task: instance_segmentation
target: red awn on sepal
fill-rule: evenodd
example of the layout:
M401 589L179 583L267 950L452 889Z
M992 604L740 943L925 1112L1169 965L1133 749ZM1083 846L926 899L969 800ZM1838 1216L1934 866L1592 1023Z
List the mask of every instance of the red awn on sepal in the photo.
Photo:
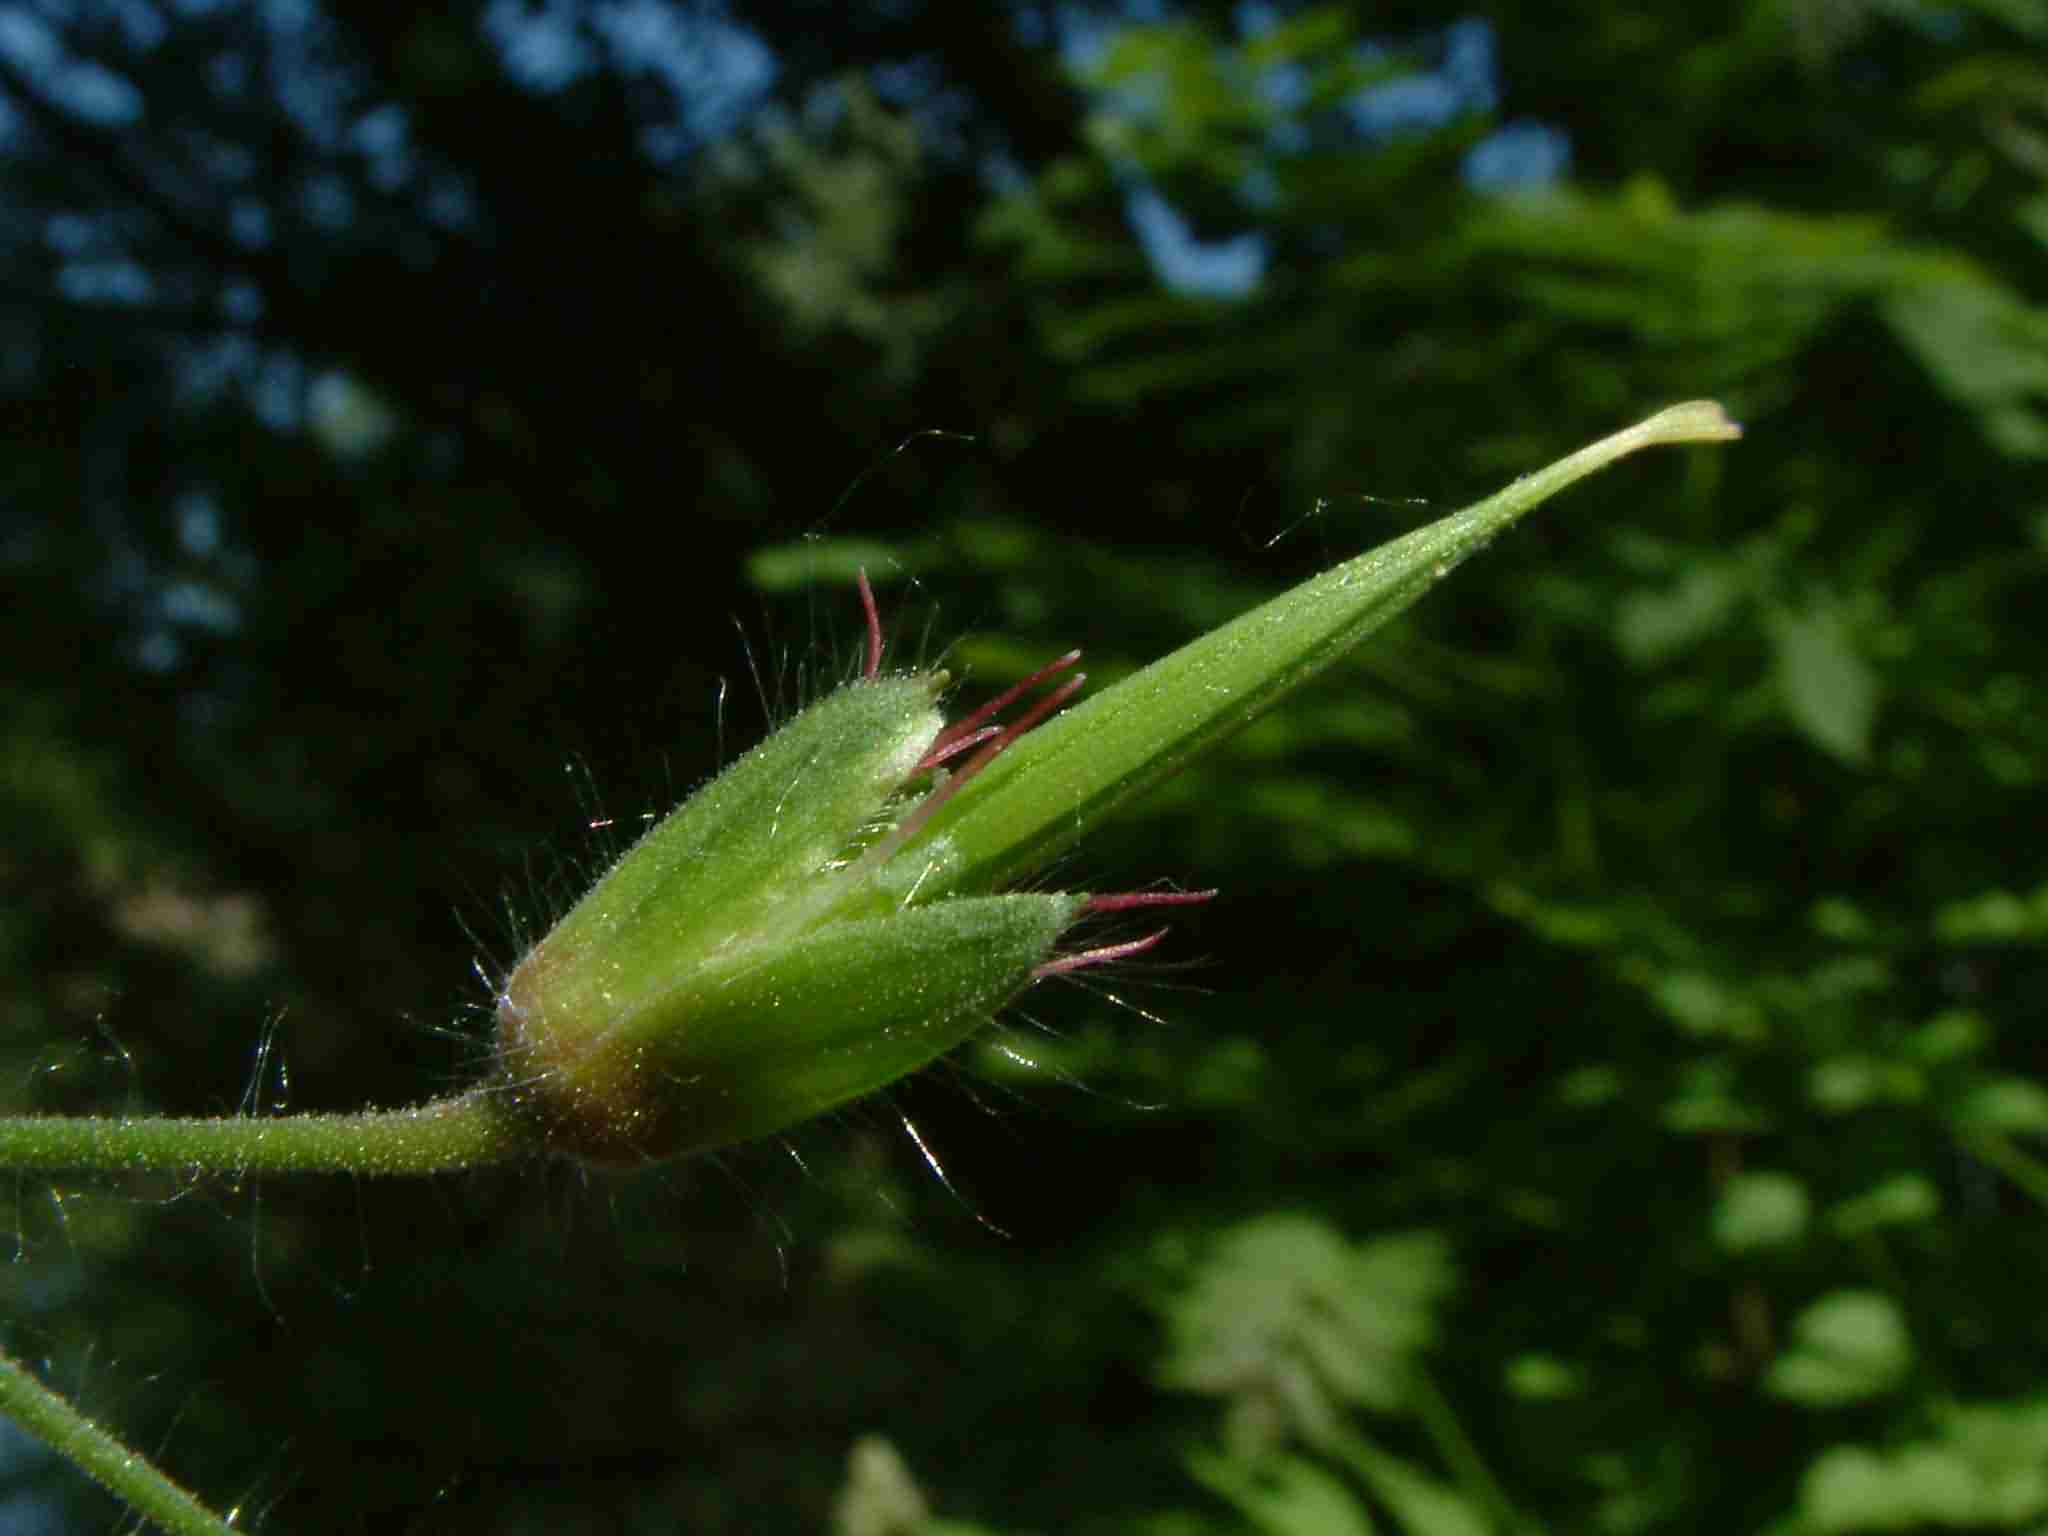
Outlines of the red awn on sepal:
M907 843L941 806L1004 749L1054 713L1086 683L1087 674L1078 673L1035 703L1013 722L1002 722L999 715L1036 687L1076 665L1084 654L1078 647L1041 666L968 715L944 728L915 771L929 772L979 744L984 748L931 793L887 838L881 858L888 857ZM1059 975L1143 953L1164 939L1169 930L1163 928L1140 940L1105 945L1049 960L1032 970L1034 980ZM1150 907L1196 905L1215 899L1218 891L1147 891L1090 895L1082 912L1103 913ZM883 649L879 610L864 567L855 573L867 624L866 678L877 676Z

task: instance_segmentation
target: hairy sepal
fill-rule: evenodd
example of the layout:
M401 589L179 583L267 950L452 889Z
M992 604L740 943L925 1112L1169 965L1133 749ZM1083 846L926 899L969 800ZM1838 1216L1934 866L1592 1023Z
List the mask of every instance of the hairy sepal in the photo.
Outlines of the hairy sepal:
M876 822L943 726L934 698L938 681L929 674L865 679L848 684L810 706L692 795L629 850L520 962L505 988L505 1001L515 1010L543 1009L547 1033L598 1034L725 950L768 939L819 901L822 881Z
M880 917L827 923L715 956L595 1035L543 1031L518 1050L527 1079L513 1091L543 1120L551 1148L591 1164L632 1166L770 1134L852 1101L914 1072L964 1041L1029 981L1086 903L1081 896L1015 894L953 899Z

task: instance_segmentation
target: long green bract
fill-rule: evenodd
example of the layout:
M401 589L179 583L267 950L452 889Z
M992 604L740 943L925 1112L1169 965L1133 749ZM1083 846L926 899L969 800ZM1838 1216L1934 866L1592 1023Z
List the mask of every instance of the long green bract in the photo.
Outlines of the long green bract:
M1515 482L1495 496L1327 571L1210 633L1032 731L999 756L932 819L922 838L935 850L926 894L995 888L1047 865L1114 809L1242 728L1415 602L1450 571L1552 495L1631 452L1659 444L1726 440L1739 435L1739 428L1711 401L1675 406Z

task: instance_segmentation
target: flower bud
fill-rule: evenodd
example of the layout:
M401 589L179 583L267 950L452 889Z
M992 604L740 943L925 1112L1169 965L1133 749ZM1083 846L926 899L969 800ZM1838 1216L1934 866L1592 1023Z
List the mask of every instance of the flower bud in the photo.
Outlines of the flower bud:
M947 729L934 702L941 675L881 676L882 634L871 590L860 580L869 626L865 675L805 711L655 826L515 968L498 998L498 1085L535 1120L550 1149L593 1163L636 1164L772 1132L881 1087L949 1050L1030 980L1123 959L1147 949L1161 934L1054 956L1061 934L1083 914L1204 901L1214 892L1153 891L1115 896L992 893L1049 865L1107 813L1245 725L1397 615L1544 499L1644 446L1732 439L1741 430L1711 401L1672 407L1517 481L1494 496L1333 568L1183 647L1026 738L1082 686L1078 674L1059 683L1008 724L993 723L1009 705L1074 665L1078 651L1059 658L977 713Z
M1088 899L1071 895L976 895L915 906L915 878L883 843L923 797L903 793L906 782L943 777L924 762L944 726L933 697L943 678L865 676L817 702L693 795L622 857L516 967L499 996L497 1045L501 1083L540 1123L549 1148L594 1164L636 1164L772 1132L887 1085L958 1044L1034 975Z

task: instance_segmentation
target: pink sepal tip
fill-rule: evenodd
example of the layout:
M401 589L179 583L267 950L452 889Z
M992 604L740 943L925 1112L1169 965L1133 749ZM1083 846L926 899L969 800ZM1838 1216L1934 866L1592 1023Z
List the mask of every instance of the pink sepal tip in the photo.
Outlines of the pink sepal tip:
M1040 668L967 716L947 726L934 742L934 752L978 731L984 724L1040 683L1075 664L1083 653L1075 649ZM1008 728L1015 732L1025 727L1021 725Z
M964 781L977 773L1012 742L1020 738L1057 710L1085 685L1088 676L1081 672L1038 700L1016 720L1003 726L999 734L984 745L959 772L958 778Z
M987 725L968 735L959 737L933 749L916 766L912 773L923 772L938 766L984 742L1002 734L1005 728L1000 725Z
M923 759L912 772L922 772L979 742L984 744L942 784L929 793L878 847L892 853L918 832L953 796L968 784L1004 748L1043 719L1086 683L1086 675L1081 673L1040 701L1014 723L984 728L952 742L943 742ZM1071 663L1071 656L1061 664Z
M1056 958L1045 962L1034 969L1032 976L1037 979L1066 974L1082 969L1126 958L1149 950L1165 938L1168 929L1161 929L1140 939L1095 948Z
M1195 891L1145 891L1101 894L1090 896L1083 910L1089 913L1111 912L1150 907L1199 905L1214 899L1220 893L1215 889Z

